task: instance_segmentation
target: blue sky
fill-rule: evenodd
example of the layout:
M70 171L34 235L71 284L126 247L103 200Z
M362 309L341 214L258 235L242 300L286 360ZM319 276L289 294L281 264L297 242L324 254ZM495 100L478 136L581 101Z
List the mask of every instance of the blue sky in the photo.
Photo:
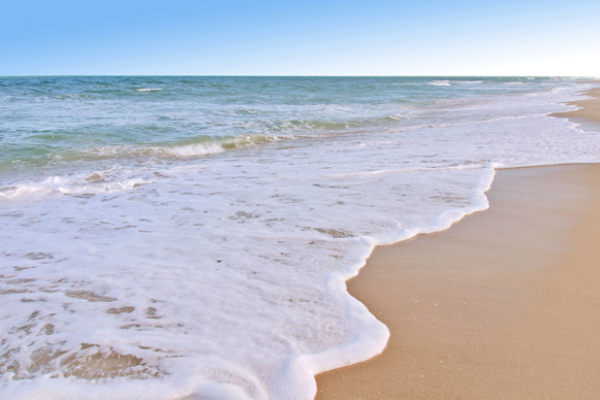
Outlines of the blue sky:
M242 0L230 1L177 0L165 1L110 0L98 1L7 0L0 5L0 75L557 75L600 76L600 0L585 0L577 2L524 0L520 1L396 1L382 0L360 1L307 0L303 1Z

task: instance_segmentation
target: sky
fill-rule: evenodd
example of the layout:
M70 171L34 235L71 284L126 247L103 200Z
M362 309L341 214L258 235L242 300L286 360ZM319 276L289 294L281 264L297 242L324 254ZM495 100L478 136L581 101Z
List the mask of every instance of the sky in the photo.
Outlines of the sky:
M600 76L600 0L587 0L572 2L552 0L457 1L323 0L286 1L260 0L172 0L168 1L146 0L62 0L8 0L0 3L0 76L21 75L199 75L436 76L534 75L543 76Z

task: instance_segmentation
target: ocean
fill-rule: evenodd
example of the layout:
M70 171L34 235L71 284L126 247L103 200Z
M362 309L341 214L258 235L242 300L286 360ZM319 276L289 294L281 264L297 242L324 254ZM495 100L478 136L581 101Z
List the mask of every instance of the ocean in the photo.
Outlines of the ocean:
M497 168L600 162L600 133L581 130L575 123L548 115L575 109L564 102L586 98L582 92L598 85L574 78L243 77L0 77L0 396L4 399L210 400L244 399L310 400L316 393L314 374L367 360L384 350L390 331L346 291L345 280L357 274L374 247L445 229L466 215L489 207L484 192L490 188Z

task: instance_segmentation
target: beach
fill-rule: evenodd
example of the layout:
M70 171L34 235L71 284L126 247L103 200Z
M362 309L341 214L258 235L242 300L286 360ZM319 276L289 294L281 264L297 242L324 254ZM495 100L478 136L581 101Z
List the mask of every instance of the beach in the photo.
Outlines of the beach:
M596 357L600 352L600 246L600 213L598 209L600 164L507 169L497 171L491 190L486 193L491 208L467 217L444 232L419 236L409 241L376 248L358 277L347 282L349 292L368 307L392 332L387 347L381 355L364 363L317 376L318 399L592 399L600 397L600 360ZM574 104L585 109L555 116L571 118L581 124L600 122L598 99L578 101ZM598 96L597 89L588 94Z
M169 399L312 400L318 391L343 398L373 398L362 391L373 390L382 398L483 398L510 391L509 398L524 398L523 392L589 398L595 386L594 335L597 329L593 295L596 284L582 257L595 233L576 234L595 224L587 208L595 205L594 163L600 163L600 130L584 129L590 122L548 116L591 104L586 93L600 85L579 78L527 77L299 77L81 76L73 77L0 77L0 215L0 296L0 399L161 400ZM549 382L538 387L530 382L539 375Z

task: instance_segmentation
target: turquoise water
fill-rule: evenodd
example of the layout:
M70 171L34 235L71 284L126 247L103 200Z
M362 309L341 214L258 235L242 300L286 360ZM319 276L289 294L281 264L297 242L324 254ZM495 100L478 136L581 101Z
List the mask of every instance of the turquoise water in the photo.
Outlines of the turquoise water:
M442 86L449 81L443 78L329 78L144 77L42 77L38 78L0 78L0 143L4 151L0 156L0 171L22 171L32 168L69 168L69 163L90 162L101 160L124 159L140 162L178 156L177 148L198 144L198 155L191 151L182 156L203 156L202 147L216 151L221 147L228 150L249 144L327 133L339 135L371 129L379 130L396 129L457 118L449 112L440 114L446 104L483 100L487 97L548 90L557 80L518 78L475 78L453 79L451 86Z

